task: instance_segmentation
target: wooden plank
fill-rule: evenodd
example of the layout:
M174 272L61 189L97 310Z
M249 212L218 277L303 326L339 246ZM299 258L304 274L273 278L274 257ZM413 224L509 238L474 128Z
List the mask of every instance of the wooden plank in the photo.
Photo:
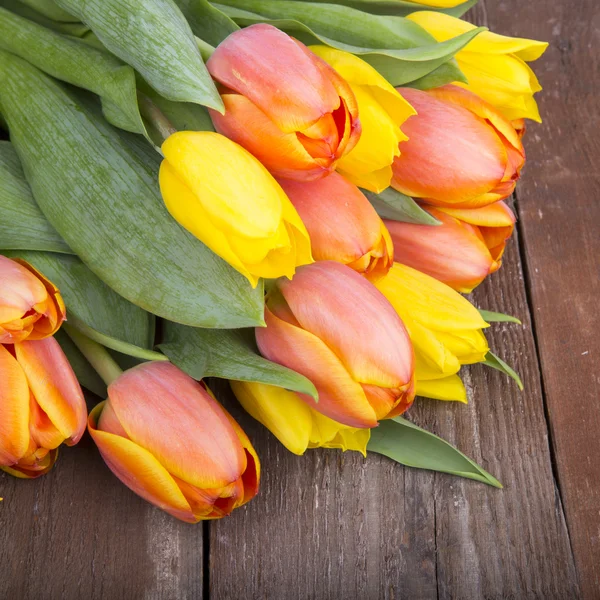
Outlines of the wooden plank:
M82 598L125 600L137 599L162 600L166 598L202 598L202 525L194 526L179 522L140 499L119 482L103 463L91 439L87 436L78 447L62 450L54 471L35 481L25 481L0 473L0 529L2 536L0 547L0 599L49 599L78 600Z
M365 461L359 455L328 450L310 451L302 458L291 455L262 427L236 412L257 446L263 461L264 475L261 495L231 518L211 524L210 551L210 590L213 598L283 598L287 600L339 598L530 598L561 599L578 597L577 582L560 500L554 485L537 362L518 254L518 244L511 242L503 269L477 291L476 298L483 307L519 315L525 326L497 325L490 336L492 346L521 371L527 390L522 394L504 375L477 365L467 376L471 401L469 406L422 400L409 413L417 423L450 440L500 478L506 488L498 490L454 477L406 469L373 454Z
M539 97L544 124L532 127L526 138L528 162L524 178L518 189L518 204L524 238L525 255L546 399L559 482L584 598L600 599L600 383L598 375L600 363L600 312L597 305L600 294L600 178L598 168L600 161L598 94L600 90L599 16L596 0L575 0L559 2L506 0L494 11L489 10L493 3L487 2L490 26L513 34L547 40L552 43L546 54L535 66L545 91Z

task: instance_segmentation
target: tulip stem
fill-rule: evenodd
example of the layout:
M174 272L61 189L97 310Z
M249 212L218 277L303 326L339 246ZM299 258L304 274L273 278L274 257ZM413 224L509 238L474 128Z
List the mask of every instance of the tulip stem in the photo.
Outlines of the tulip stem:
M151 99L144 94L138 91L138 102L141 115L151 123L151 124L164 141L171 135L177 132L177 130Z
M123 371L109 353L106 348L89 338L70 325L64 324L63 326L69 336L78 348L105 383L108 386L123 373Z

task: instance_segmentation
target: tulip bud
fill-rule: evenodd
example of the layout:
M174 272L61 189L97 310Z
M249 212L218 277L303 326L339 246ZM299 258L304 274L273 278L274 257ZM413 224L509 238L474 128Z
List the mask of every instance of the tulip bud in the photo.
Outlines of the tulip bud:
M482 330L489 326L483 319L477 309L465 298L448 286L425 274L402 264L395 263L388 274L376 282L376 286L390 302L405 324L415 352L416 395L443 400L467 401L466 390L457 374L461 366L483 361L489 349L487 342Z
M401 155L394 160L392 187L405 194L422 199L436 206L471 208L481 207L508 197L513 191L525 160L524 150L519 136L512 125L491 106L471 92L452 85L448 85L428 91L402 88L401 92L419 113L407 121L403 128L410 139L400 145Z
M228 514L254 497L258 490L260 464L250 441L239 426L214 398L208 389L168 362L150 362L138 366L125 372L108 386L108 400L99 404L90 414L88 428L107 465L120 480L141 497L175 517L187 522L219 518Z
M87 412L84 397L73 370L58 343L53 337L44 339L0 346L0 469L21 478L36 478L48 472L56 460L59 446L63 443L74 445L79 441L85 430Z
M475 209L453 209L425 207L430 214L440 221L441 225L435 227L394 221L385 221L387 227L394 243L397 261L429 275L460 292L469 293L484 280L486 276L498 270L506 241L510 236L514 227L515 217L511 210L503 201Z
M355 55L328 46L318 45L309 48L328 63L350 86L357 102L362 131L360 139L353 150L339 160L337 170L356 185L379 194L389 186L392 178L392 165L394 158L400 155L401 147L399 143L408 140L400 127L409 117L416 114L414 109L376 69Z
M307 181L324 176L333 170L337 161L354 147L361 133L356 102L349 85L330 67L299 42L271 25L257 24L232 33L222 42L207 62L208 71L223 87L222 97L226 110L224 115L210 110L216 130L243 146L255 156L277 177Z
M243 275L256 287L259 278L292 277L297 265L312 263L309 236L298 214L279 185L257 159L237 144L214 132L187 132L175 132L163 143L162 148L165 158L161 164L159 177L162 196L170 213L180 224Z
M231 387L238 400L249 414L269 429L290 452L301 456L309 448L338 448L344 451L349 450L357 451L366 456L366 447L370 437L370 429L352 428L332 420L313 409L297 394L279 387L253 382L231 381Z
M507 120L526 118L541 121L534 94L542 89L533 70L525 63L537 60L546 50L548 43L528 39L508 37L485 31L479 34L455 55L455 59L469 83L456 83L460 86L470 90L498 109ZM425 29L440 43L476 28L472 24L443 13L432 11L417 11L407 17Z
M308 231L315 260L333 260L347 265L354 270L371 278L376 278L387 273L393 262L393 247L388 231L373 207L361 191L342 176L333 172L330 176L311 182L300 182L285 180L278 181L298 212Z
M0 254L0 343L4 344L20 342L26 340L39 340L53 335L60 327L66 316L64 303L58 289L40 273L25 261L18 259L10 259Z
M266 328L256 328L256 337L259 349L265 357L305 375L315 386L319 395L318 403L308 396L299 395L315 410L335 421L351 427L367 428L376 426L378 420L402 414L414 399L413 351L404 325L390 304L371 283L346 266L330 261L321 261L299 269L291 281L279 279L269 295L265 310Z

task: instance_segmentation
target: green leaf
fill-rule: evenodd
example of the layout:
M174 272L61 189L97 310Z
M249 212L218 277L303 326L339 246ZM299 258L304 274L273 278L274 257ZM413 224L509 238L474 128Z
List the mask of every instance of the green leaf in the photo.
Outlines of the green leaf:
M75 15L90 27L106 48L121 59L135 68L154 89L170 100L202 104L220 111L224 110L222 101L204 64L189 25L176 4L171 0L57 0L60 6Z
M423 77L405 84L404 86L422 90L427 90L441 86L449 83L458 82L467 83L467 79L460 69L455 59L451 59Z
M424 10L442 12L456 17L460 17L479 1L477 0L468 0L455 7L445 9L432 7L425 4L421 4L403 0L311 0L311 2L317 4L322 3L343 5L364 11L373 14L405 16L413 12Z
M174 0L186 18L194 35L215 47L225 39L229 35L239 29L235 22L223 12L208 2L208 0Z
M313 384L305 377L287 368L267 360L259 354L255 344L253 330L212 330L187 327L165 321L163 325L164 340L158 347L167 355L172 362L197 380L207 377L215 377L234 380L259 382L284 388L309 395L317 400L317 392Z
M64 329L60 329L54 336L59 343L71 365L80 385L103 399L107 397L107 390L106 385L72 340L67 334Z
M194 326L229 328L259 325L263 323L263 295L262 284L253 290L245 278L179 225L169 214L162 201L157 179L159 156L142 138L111 128L84 96L74 95L21 59L0 51L0 109L8 124L13 145L19 156L36 201L47 218L72 249L97 276L126 299L147 311L171 320Z
M56 3L52 0L19 0L24 4L49 19L55 21L68 23L77 22L80 20L72 14L64 10Z
M366 450L384 455L406 466L437 471L475 480L502 489L501 483L473 461L446 441L401 417L388 420L382 420L378 427L372 429L370 440Z
M136 83L134 70L110 54L90 46L81 40L60 34L12 13L0 7L0 47L26 60L43 71L61 80L93 92L100 96L105 116L112 124L128 131L147 135L138 107Z
M132 304L120 296L105 284L95 275L76 257L44 252L22 251L2 251L7 256L21 258L31 264L58 287L66 304L68 322L92 338L87 329L95 330L97 336L114 339L113 344L104 344L111 347L118 342L141 349L151 350L154 342L154 316Z
M417 224L428 225L440 225L440 222L418 205L412 198L401 193L390 187L379 194L363 189L361 190L369 200L381 218Z
M282 0L222 0L217 6L231 17L240 25L248 25L259 22L267 22L285 31L309 45L322 43L357 55L377 69L392 85L397 86L420 79L451 59L462 48L485 28L474 29L444 42L439 43L419 25L402 17L384 17L365 13L343 6L331 4L320 4L317 9L314 3Z
M489 350L482 364L500 371L510 377L516 382L518 387L520 391L524 391L524 386L520 377L519 374L500 358L494 354Z
M82 23L78 22L66 22L56 21L43 15L25 4L19 0L0 0L0 6L11 12L27 19L45 27L71 36L80 37L90 31L88 27Z
M482 309L478 309L479 313L485 321L489 323L496 322L508 322L515 323L521 325L521 321L517 318L513 316L502 313L490 311Z
M144 81L138 78L138 88L163 114L175 129L182 131L215 131L207 109L203 106L190 103L174 102L163 97L154 90ZM155 141L159 147L162 141L160 134L155 137ZM148 122L148 130L153 133L152 125Z
M19 159L9 141L0 141L0 248L8 250L14 249L37 250L49 251L61 253L71 253L72 251L47 220L35 202L29 186L25 179Z

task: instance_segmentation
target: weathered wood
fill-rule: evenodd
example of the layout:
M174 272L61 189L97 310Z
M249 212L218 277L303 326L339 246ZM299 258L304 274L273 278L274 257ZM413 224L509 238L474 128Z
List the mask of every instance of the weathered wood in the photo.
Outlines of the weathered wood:
M515 240L511 243L503 269L477 291L477 302L486 308L519 315L525 326L495 325L489 339L493 347L520 370L527 389L523 394L504 375L480 366L472 368L467 378L471 400L469 406L422 400L409 413L416 422L456 444L503 482L505 489L499 490L459 478L406 469L374 454L363 460L359 455L328 450L310 451L302 458L289 454L266 430L237 412L261 454L265 473L260 496L233 517L211 525L210 550L210 590L213 598L245 597L250 598L374 598L535 598L558 599L578 597L576 578L559 496L554 485L536 356Z
M600 366L600 312L597 305L600 292L600 179L598 167L600 163L600 116L598 95L600 91L600 17L597 0L583 0L558 2L506 0L502 2L486 2L490 27L517 35L551 41L550 49L535 67L545 91L539 95L544 124L532 126L526 138L528 161L526 171L517 191L533 317L541 362L544 388L559 485L565 506L568 525L584 598L600 599L600 380L598 373Z
M0 547L0 598L4 600L48 599L79 600L83 598L109 600L202 598L202 525L194 526L179 522L144 502L120 483L104 464L88 435L78 447L63 450L53 471L36 481L22 481L0 473L0 529L2 540Z

